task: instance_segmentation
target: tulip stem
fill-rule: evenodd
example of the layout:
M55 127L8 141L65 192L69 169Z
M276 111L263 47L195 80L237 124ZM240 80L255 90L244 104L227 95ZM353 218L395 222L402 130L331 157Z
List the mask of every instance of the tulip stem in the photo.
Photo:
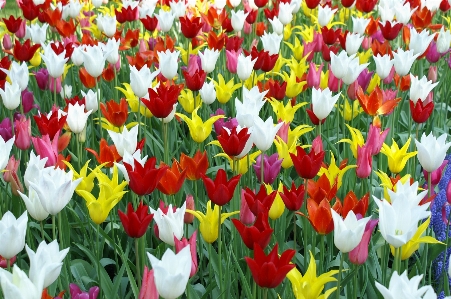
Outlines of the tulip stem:
M356 299L358 298L357 296L358 292L357 289L358 291L357 283L358 285L357 276L359 268L359 265L355 265L356 272L353 277L353 296L352 298Z
M164 163L168 164L169 166L169 161L168 142L168 133L167 123L162 122L163 139L164 145Z
M102 137L101 116L101 111L100 107L101 97L101 92L98 83L97 78L95 78L95 86L97 94L98 100L98 109L97 111L98 115L99 127L100 139L102 139L103 135Z
M340 262L338 276L337 288L336 292L337 292L336 298L339 299L340 297L340 291L342 275L343 267L343 254L340 250Z
M9 259L6 260L7 264L7 271L10 272L11 272L11 260Z
M219 277L220 287L220 298L223 298L223 282L222 277L223 279L222 268L222 245L221 226L221 218L222 206L219 206L218 228L218 248L219 268Z
M264 288L263 293L263 299L267 299L268 292L268 288Z
M398 272L399 273L400 273L401 251L401 247L397 248L395 248L394 265L393 270Z
M430 198L432 194L432 172L428 172L428 197Z
M261 170L260 168L260 177L261 181L260 182L262 186L264 183L264 151L261 152L260 166Z
M44 230L43 223L44 222L40 221L40 226L42 241L46 240L45 239L45 235Z
M319 259L320 267L320 273L325 273L326 271L324 256L325 250L325 243L324 245L325 239L324 241L325 236L326 235L322 234L320 236L320 261Z
M55 215L52 215L52 228L53 240L56 240L56 230L55 219Z
M99 297L102 298L101 292L102 292L101 282L101 278L100 267L101 266L100 259L100 226L101 225L97 224L97 238L96 242L97 248L96 252L97 256L97 268L98 282L100 291L99 293Z
M134 239L135 247L136 264L137 274L138 288L141 289L141 271L139 255L139 238L136 238Z
M54 90L53 94L54 98L54 103L55 107L58 107L57 102L57 78L54 78Z
M62 227L61 212L59 212L58 215L58 228L59 240L60 248L63 249L64 247L62 233Z
M293 231L294 239L293 237L294 241L293 248L296 252L297 243L296 242L296 228L297 224L296 223L297 219L296 214L297 213L293 212Z

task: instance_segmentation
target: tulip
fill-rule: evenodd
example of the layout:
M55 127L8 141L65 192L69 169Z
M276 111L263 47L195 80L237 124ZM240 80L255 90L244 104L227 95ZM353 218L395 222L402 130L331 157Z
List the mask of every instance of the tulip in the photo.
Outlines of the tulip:
M268 220L268 211L259 213L255 222L252 226L248 227L238 219L232 219L233 224L238 231L244 243L249 249L254 250L255 244L258 244L262 249L266 248L270 241L273 230L270 227Z
M192 158L182 153L180 159L180 164L183 169L187 169L186 176L188 180L197 180L202 178L209 166L206 150L202 153L198 150Z
M279 12L278 17L280 21L285 27L287 25L292 22L294 10L296 6L290 3L280 3L279 8ZM319 2L313 7L310 7L308 4L307 6L312 9L316 7L317 6Z
M283 187L283 192L279 192L279 194L284 203L287 208L288 209L292 211L298 211L301 207L304 201L305 188L303 184L301 184L297 189L296 187L293 180L292 184L291 189L286 188L285 184Z
M62 75L64 71L65 65L69 58L66 58L66 53L65 49L62 53L57 54L54 51L51 46L51 44L46 45L48 46L43 46L44 50L44 54L40 53L41 56L45 63L50 76L53 78L57 78L61 76Z
M336 281L335 275L340 272L337 270L332 270L317 277L316 261L311 251L309 251L310 257L310 262L307 270L302 277L302 275L297 268L292 269L286 276L290 281L292 285L293 292L297 299L303 298L308 299L313 299L330 296L328 295L336 290L336 286L326 291L325 295L321 295L324 288L327 283Z
M269 212L275 200L277 193L276 191L273 191L268 194L264 185L261 185L259 190L256 195L250 188L246 188L244 192L244 198L246 201L251 212L256 216L262 212Z
M124 161L124 165L129 179L129 186L131 190L135 193L140 196L145 195L152 193L157 186L158 183L165 173L168 167L161 167L158 169L155 168L157 158L153 157L142 163L138 159L134 158L132 163L128 163Z
M418 286L422 279L423 274L414 276L410 280L407 275L407 271L405 271L400 276L397 271L394 271L392 275L390 280L388 289L376 281L376 287L382 295L384 299L390 299L395 298L400 299L423 298L438 298L431 286L427 285L420 288Z
M9 70L3 69L5 68L0 68L1 71L8 75L12 83L12 85L15 85L15 82L19 87L20 91L22 91L26 89L28 85L29 79L28 65L24 62L22 64L16 63L18 62L13 61ZM13 90L17 90L17 87L13 86ZM11 101L11 98L6 100Z
M437 42L437 51L442 54L446 53L449 50L451 42L451 31L449 30L445 31L443 26L442 26L438 35Z
M36 251L37 252L32 251L27 244L26 249L27 253L30 259L30 266L29 277L32 282L37 286L42 279L44 281L43 288L47 288L49 286L57 279L60 274L63 263L65 257L69 251L69 248L60 251L59 248L58 242L55 240L48 244L44 240L40 243Z
M145 98L142 99L142 103L150 110L155 117L160 118L165 118L169 116L173 110L174 105L176 104L181 90L183 89L183 85L168 85L161 84L155 89L149 88L148 91L149 99Z
M208 83L204 83L202 87L199 91L200 97L201 95L202 102L208 105L211 105L216 99L216 93L213 80L212 80Z
M267 91L260 93L256 86L249 90L243 86L243 100L242 102L235 98L236 114L236 118L240 126L249 128L253 126L256 115L257 117L265 102L264 98L267 93Z
M237 73L238 77L243 81L247 80L250 76L251 74L256 61L257 61L257 58L253 59L253 61L251 56L246 56L242 53L238 56Z
M70 290L71 299L97 299L100 289L96 286L90 288L89 291L90 292L84 292L75 284L71 283L69 286Z
M369 132L368 132L366 144L371 150L371 155L376 155L380 152L385 139L390 129L387 129L382 132L381 133L381 128L374 126L370 124Z
M417 54L422 55L427 49L431 42L434 38L435 34L430 34L428 30L422 30L419 34L415 28L410 28L410 38L409 49L414 52L412 53L415 55Z
M341 252L345 253L349 252L355 248L361 242L366 225L371 218L372 217L368 217L358 220L356 216L353 211L350 211L344 220L341 217L334 209L331 209L332 216L334 224L334 244Z
M318 24L322 27L327 26L333 17L335 13L338 9L337 8L332 10L331 8L327 6L323 7L324 6L319 6L318 9Z
M0 89L0 94L3 100L3 103L5 107L9 110L15 110L20 105L21 91L19 86L14 80L13 83L6 82L5 85L4 89Z
M431 101L428 103L424 102L420 100L420 101L415 102L417 103L415 105L413 101L409 101L409 105L412 118L416 123L423 123L427 121L431 115L434 109L434 103L435 102Z
M250 209L244 196L245 191L243 190L245 189L241 189L241 194L240 213L240 218L239 216L240 221L244 224L249 225L253 224L255 221L256 217L252 212Z
M372 167L372 148L371 148L366 145L362 146L358 146L357 151L357 158L356 165L357 163L356 173L357 177L362 178L366 178L370 176L371 175Z
M122 132L121 133L117 133L113 131L109 130L108 129L108 133L110 137L113 141L120 156L123 157L125 152L127 152L131 154L135 152L138 144L137 140L138 130L138 126L134 126L133 128L129 130L125 127L124 127Z
M150 212L154 215L154 219L158 227L159 237L162 241L170 245L174 246L174 237L180 240L183 236L183 221L186 208L186 201L181 208L177 208L174 212L170 204L166 215L160 208L156 211L149 206Z
M97 78L102 74L107 56L109 56L110 52L104 53L100 46L86 46L85 51L82 51L83 56L83 60L84 66L89 75L95 78Z
M174 237L175 247L176 253L178 253L184 248L188 246L190 247L191 257L192 262L191 266L190 277L192 277L196 274L198 266L197 254L196 245L197 234L197 230L195 231L194 231L189 240L189 242L186 238L182 238L182 240L178 240L178 239Z
M196 37L201 29L203 25L203 24L200 17L194 17L190 19L188 16L180 16L179 21L180 19L180 25L181 31L186 38L188 38L192 39Z
M394 140L391 141L393 142L391 147L384 143L380 152L388 157L388 164L389 170L393 173L400 173L405 166L409 158L414 157L417 153L416 151L414 152L407 153L411 140L410 137L401 149L400 149Z
M192 91L199 91L202 87L205 81L206 77L206 72L202 70L197 69L196 71L192 72L188 72L183 70L182 72L185 79L186 87Z
M35 190L31 187L28 188L29 193L28 197L20 191L18 192L25 204L27 210L31 217L38 221L42 221L46 219L49 215L49 214L43 207L39 199L39 197Z
M272 17L274 18L268 20L272 27L274 33L278 34L279 35L283 35L284 26L281 22L277 16Z
M208 200L206 207L206 212L205 214L199 211L187 210L185 211L194 215L200 222L199 229L204 241L210 244L216 241L218 237L219 231L219 225L223 224L226 219L231 216L239 213L239 211L228 213L221 213L221 219L219 219L219 206L217 205L214 206L214 209L211 208L211 200Z
M25 245L25 236L27 224L28 219L26 210L17 220L9 210L4 215L0 221L0 236L2 241L0 245L0 254L3 258L8 259L12 258L22 251Z
M180 165L175 159L170 169L167 165L162 162L160 164L160 169L167 168L164 174L158 182L157 189L164 194L169 195L173 195L177 193L181 188L185 180L186 174L186 170L182 170Z
M10 140L13 136L12 128L11 125L11 121L9 117L5 117L0 123L0 136L4 139L2 140L6 141Z
M327 88L324 90L313 88L312 91L312 100L313 112L320 121L324 119L329 115L333 108L335 104L338 100L341 94L340 93L332 97L332 92Z
M296 171L298 175L305 179L313 179L317 174L321 167L321 164L324 158L325 153L322 147L322 142L319 136L314 139L312 146L312 149L308 155L305 151L301 146L296 146L296 154L289 153L294 164Z
M270 148L274 141L275 136L283 123L279 123L274 126L272 116L269 117L265 122L258 116L254 116L254 124L253 129L252 136L254 143L258 149L264 152Z
M201 60L202 68L206 73L211 73L215 68L216 63L220 53L219 52L218 50L213 50L207 49L203 52L205 53L199 52L199 54L198 54Z
M261 40L263 45L263 49L268 52L269 55L278 55L280 50L280 45L282 40L282 36L275 33L273 33L267 34L265 31L263 36L261 36Z
M142 286L140 290L138 299L158 299L159 295L155 284L154 270L149 270L145 265L143 275Z
M390 55L385 55L381 56L379 53L375 56L373 56L374 61L376 65L376 72L381 79L383 80L388 77L392 68L394 64L394 60L391 59Z
M366 29L370 22L370 19L366 18L360 18L352 17L353 31L353 32L358 34L360 35L364 35Z
M228 180L226 172L222 168L218 170L215 180L213 180L204 175L202 177L208 197L216 205L222 206L228 203L232 198L236 187L240 179L241 175L237 175Z
M220 145L223 150L229 157L234 158L236 157L241 158L247 154L252 146L252 142L249 142L251 136L251 132L246 128L242 128L237 126L232 128L230 131L227 127L222 127L221 134L217 136L218 142L219 140Z
M276 288L283 280L289 271L296 267L290 262L295 254L295 250L289 249L283 252L279 258L278 251L278 245L277 243L267 257L261 247L257 243L254 247L254 258L244 257L250 269L255 282L262 288Z
M167 249L163 255L161 261L151 254L147 253L150 262L154 271L155 285L160 296L165 299L175 299L183 294L187 285L191 268L191 253L190 246L187 246L176 255L171 249Z
M12 149L12 147L15 141L15 137L13 136L12 138L5 142L3 138L3 137L0 136L0 154L1 152L0 159L0 170L4 170L7 165L9 158L10 153Z
M160 70L156 70L155 72L151 73L147 65L145 65L139 70L134 66L130 66L130 85L135 95L140 98L144 97L148 93L148 89L151 87L153 79L160 73Z
M419 99L420 100L424 103L427 97L434 87L438 85L439 82L433 83L432 81L428 81L425 75L419 81L417 77L416 77L411 74L410 73L410 78L411 82L410 87L410 93L409 97L412 102L416 105Z
M172 52L169 49L164 52L157 52L159 61L159 69L161 73L165 78L169 80L173 79L177 73L178 65L178 59L180 55L180 51L176 51Z
M413 50L409 50L405 51L400 48L396 51L398 52L393 52L394 60L394 65L396 73L401 77L402 77L408 74L413 63L421 54L417 53L415 54Z
M245 20L249 13L249 12L246 13L242 10L240 10L236 12L232 10L231 13L231 23L234 30L237 31L237 32L242 30L244 25Z
M114 126L119 128L123 126L125 123L128 117L128 106L127 101L123 98L122 97L119 104L114 100L107 101L106 104L102 103L100 103L100 108L105 119Z
M184 120L187 124L192 138L195 142L200 143L204 141L210 135L212 128L213 123L217 120L225 117L222 115L214 116L208 119L207 121L203 122L201 118L197 115L198 107L192 112L192 119L188 118L185 114L176 113L176 117L177 116Z
M424 132L421 137L420 141L415 139L415 143L418 150L418 159L424 170L428 172L432 172L438 169L443 162L445 158L446 153L451 145L451 143L446 143L447 134L442 134L439 138L434 137L431 132L427 137Z
M396 248L398 248L405 244L412 238L418 227L418 222L430 216L430 211L427 211L430 203L418 205L428 191L426 190L417 195L418 183L417 181L411 186L409 181L403 184L399 181L396 185L396 192L388 190L391 202L391 206L385 199L380 200L373 196L374 199L379 209L379 228L382 236L388 243Z
M116 18L114 15L112 16L107 15L99 14L96 19L97 25L99 30L104 33L108 38L113 37L115 32L116 32ZM99 6L103 3L97 0L96 2L100 4L97 6ZM94 6L96 6L94 2Z
M283 160L278 158L280 156L276 153L268 157L266 154L263 154L263 163L264 168L263 169L264 172L263 181L264 184L272 184L277 177L280 171ZM262 154L257 157L256 164L252 165L259 181L261 180L261 169L262 161L261 163Z
M127 214L118 209L119 216L122 223L125 231L127 235L133 238L138 238L142 237L145 233L149 225L153 218L153 214L149 214L149 210L147 205L143 205L141 201L136 211L134 211L131 203L129 201L127 208Z
M20 115L19 118L14 121L15 140L15 144L19 149L24 150L28 149L30 147L31 143L31 119L24 117L26 116Z
M75 105L69 104L69 106L67 114L67 118L66 120L68 125L72 132L76 134L78 134L82 132L86 126L87 120L92 111L85 112L85 104L79 105L78 101Z
M405 3L397 2L394 7L395 14L396 16L396 20L404 25L408 24L412 15L417 9L416 7L412 10L409 2Z
M368 257L368 247L371 236L373 231L379 220L378 219L374 219L367 222L363 236L359 244L354 249L349 252L349 259L352 263L357 265L361 265L365 263Z
M440 181L442 177L444 168L447 166L448 162L448 160L444 160L438 169L432 172L431 175L431 182L432 188L436 188L435 187ZM428 178L429 173L424 169L423 170L423 176L426 178Z
M42 281L36 286L21 269L14 263L12 274L4 269L0 269L0 279L4 297L6 299L40 299L42 295Z
M65 174L64 169L48 167L41 172L39 178L34 182L30 181L29 184L36 192L43 207L46 211L52 215L58 214L68 203L71 199L75 189L82 179L80 178L72 182L73 176L72 170Z

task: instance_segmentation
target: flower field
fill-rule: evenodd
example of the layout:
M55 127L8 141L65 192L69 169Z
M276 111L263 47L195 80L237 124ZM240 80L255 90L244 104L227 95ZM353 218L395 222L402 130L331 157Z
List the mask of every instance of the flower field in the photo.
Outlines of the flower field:
M451 102L451 0L242 0L144 0L140 1L76 0L0 0L0 171L0 299L186 298L309 299L345 298L386 299L451 298L450 285L451 158L449 137Z

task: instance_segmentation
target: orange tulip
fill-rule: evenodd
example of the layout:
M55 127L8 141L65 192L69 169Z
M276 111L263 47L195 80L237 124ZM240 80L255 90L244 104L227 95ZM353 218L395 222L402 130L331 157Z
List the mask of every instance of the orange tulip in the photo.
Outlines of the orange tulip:
M94 155L99 164L108 163L104 166L106 167L112 167L114 166L114 162L119 162L122 158L118 153L116 148L115 145L108 145L107 141L106 140L102 138L100 142L100 151L99 149L100 154L98 154L95 150L88 148L86 148L86 150Z
M312 199L308 197L307 203L308 219L317 233L324 235L328 234L334 230L334 224L331 211L331 207L329 202L326 198L322 200L319 204ZM336 211L336 212L340 214L342 208L341 203L338 199L332 208ZM303 216L306 216L299 212L295 212Z
M95 87L96 85L96 78L95 78L88 74L88 73L85 68L80 68L79 71L79 76L82 83L86 88L91 89Z
M313 200L318 204L324 199L331 201L336 195L338 187L337 178L332 186L331 186L328 178L326 174L322 174L320 178L319 178L317 182L310 180L308 182L307 190L309 197Z
M357 92L357 96L360 103L364 111L370 116L383 115L390 113L396 106L401 99L402 98L398 98L384 102L383 101L383 93L378 86L373 90L369 96L365 95L361 87L359 85Z
M122 98L119 104L117 103L113 100L106 102L106 104L102 103L100 103L100 108L103 115L110 123L117 127L122 127L126 121L128 116L128 106L127 102L125 98Z
M208 168L209 164L207 154L205 150L202 154L198 149L193 158L190 157L182 153L180 159L180 164L182 169L186 170L186 176L188 180L199 180Z
M180 164L175 160L173 161L172 167L167 169L167 170L163 176L160 180L157 186L158 190L167 195L174 195L179 191L183 184L185 180L187 170L185 169L182 171ZM167 166L165 163L161 162L160 165L160 169Z
M343 204L342 217L345 218L351 209L356 215L359 214L363 217L364 217L367 211L369 202L369 193L365 194L359 201L353 191L350 191L345 197L343 201Z

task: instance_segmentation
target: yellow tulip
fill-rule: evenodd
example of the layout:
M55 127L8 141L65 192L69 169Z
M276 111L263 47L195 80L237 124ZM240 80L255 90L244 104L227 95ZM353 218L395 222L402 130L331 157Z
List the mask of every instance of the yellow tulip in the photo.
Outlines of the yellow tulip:
M384 143L380 152L386 156L387 156L388 160L388 165L390 172L397 174L402 171L406 164L408 159L414 157L417 153L417 151L407 153L411 141L410 137L405 144L400 150L397 143L392 138L392 146L390 147Z
M359 59L359 63L362 64L364 64L368 62L370 58L374 57L373 56L373 53L371 48L366 51L362 52L357 52L357 55Z
M270 73L272 74L276 74L281 72L280 71L282 68L286 63L286 59L284 59L280 54L279 56L274 67Z
M256 82L260 82L264 80L268 80L266 78L266 73L262 73L258 75L257 76L255 71L252 71L252 72L248 79L247 79L243 82L243 86L250 90L258 83Z
M279 159L283 159L282 165L281 163L282 168L287 169L293 166L293 162L289 153L296 154L296 150L297 142L293 142L290 146L282 140L279 136L276 136L276 138L274 141L279 157Z
M365 142L362 134L358 129L350 127L350 126L346 124L346 125L349 130L351 134L351 139L342 139L338 142L342 142L349 143L351 147L351 151L352 151L354 157L357 158L357 147L359 146L363 146Z
M211 117L206 121L204 123L202 120L197 114L199 107L197 107L192 113L192 117L191 119L184 114L176 113L177 116L184 120L187 124L189 128L190 132L192 138L195 142L200 143L207 139L210 134L212 130L213 123L217 120L221 118L225 118L224 114Z
M327 88L328 86L329 74L329 70L328 70L324 73L325 72L321 72L320 79L320 88L323 90Z
M102 126L103 129L112 131L118 133L122 132L124 126L120 127L117 127L112 124L105 118L101 118ZM125 126L128 130L138 124L138 122L131 122L125 125ZM143 123L140 125L144 125Z
M283 192L283 186L282 182L280 182L276 194L274 201L269 211L269 217L273 220L275 220L282 216L283 213L285 209L285 205L279 193L279 192ZM273 189L271 185L265 184L267 194L273 193Z
M279 74L283 79L283 80L287 82L286 93L287 98L292 98L297 96L301 93L304 86L307 82L306 81L298 82L297 83L297 78L294 71L292 69L289 75L285 72L281 73L283 74Z
M348 100L349 99L345 98L344 105L340 105L341 109L340 108L340 113L346 121L350 121L360 114L363 110L360 106L359 101L356 100L352 102L352 108Z
M202 102L200 98L200 94L198 93L196 97L196 99L194 99L194 95L192 91L188 89L183 89L180 94L178 98L178 101L186 112L190 114L194 111L195 108L200 107Z
M97 199L92 193L82 190L81 190L76 193L85 199L86 203L90 216L94 223L99 224L103 223L106 219L108 215L111 210L122 198L124 194L128 192L123 190L127 184L127 181L122 181L120 185L118 182L118 170L116 166L113 167L113 175L112 180L106 175L99 171L96 173L96 177L99 183L99 194Z
M39 50L35 52L31 60L30 59L30 64L35 67L37 67L41 64L42 60L40 53L40 51Z
M306 103L308 102L303 102L298 104L294 106L292 106L291 101L288 101L286 105L284 106L283 102L274 99L269 101L278 120L282 120L286 123L290 123L293 121L295 112L300 108L308 104Z
M323 294L321 294L326 283L338 281L334 276L340 271L336 270L332 270L328 272L324 273L317 277L316 274L316 262L314 256L310 251L310 263L306 272L303 277L296 267L287 274L287 278L291 281L293 292L296 299L326 299L336 290L336 286L328 290Z
M212 211L211 205L211 201L207 201L207 206L206 215L201 212L187 209L186 212L191 214L195 216L200 222L200 227L199 225L200 232L205 242L210 243L210 244L216 241L218 237L219 223L219 206L215 205ZM221 219L220 224L224 223L227 218L231 216L239 213L239 211L228 213L221 213Z
M227 103L231 98L234 91L241 87L243 85L240 83L234 84L234 80L233 78L229 81L226 83L222 75L223 74L218 74L218 81L212 81L214 82L217 98L219 103L223 104Z
M288 138L287 143L288 145L292 145L296 141L304 134L314 130L314 128L308 125L300 125L295 128L292 131L290 127L288 133Z
M284 42L291 50L293 55L295 59L299 61L302 60L304 51L304 47L297 37L295 37L294 45L288 42Z
M419 249L420 244L426 243L429 244L441 244L446 245L431 236L422 236L425 232L430 222L431 216L424 222L419 226L416 232L412 238L406 244L401 247L401 260L405 260L411 257L412 254ZM390 246L391 252L394 257L395 254L395 248L392 246Z
M297 78L302 78L306 73L309 67L307 63L306 64L307 55L300 60L296 60L293 56L291 59L292 60L288 60L287 65ZM291 73L290 76L291 78Z
M337 181L337 186L338 190L341 187L344 174L350 169L355 168L358 166L356 165L349 165L341 169L336 165L335 157L334 156L332 152L331 155L331 161L328 167L328 168L321 167L320 171L318 172L318 176L322 176L324 173L328 179L331 186L333 186Z
M91 192L94 187L94 179L96 178L96 174L107 164L107 162L97 166L96 168L92 169L90 174L88 175L87 176L88 165L90 161L89 159L80 170L80 173L77 173L74 167L68 162L63 160L63 163L71 169L73 173L73 180L78 180L76 179L82 178L82 180L78 185L75 190L75 192L81 191Z
M377 73L375 73L371 79L367 89L367 93L372 93L376 86L380 86L381 79Z

